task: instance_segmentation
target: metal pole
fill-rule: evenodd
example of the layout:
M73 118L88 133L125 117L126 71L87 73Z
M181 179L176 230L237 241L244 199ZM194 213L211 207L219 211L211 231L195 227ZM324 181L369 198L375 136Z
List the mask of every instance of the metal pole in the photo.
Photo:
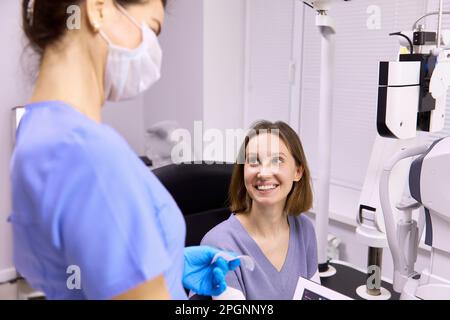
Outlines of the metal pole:
M323 24L319 26L322 38L321 61L320 84L319 124L318 133L318 174L317 193L318 197L317 208L317 226L318 254L319 272L323 272L328 271L327 248L329 205L330 173L331 151L332 106L334 57L334 28L330 25ZM326 16L326 12L319 12L319 15Z
M438 20L437 37L437 43L436 47L439 48L440 48L442 25L443 7L443 0L440 0L439 3L439 9Z
M366 286L366 291L369 295L376 296L382 295L381 294L381 276L382 254L383 250L384 249L380 248L369 247L368 256L368 270L370 270L374 267L378 268L379 272L375 269L374 272L375 277L376 275L375 283L374 281L375 286ZM373 275L369 273L368 274L368 279L372 277Z

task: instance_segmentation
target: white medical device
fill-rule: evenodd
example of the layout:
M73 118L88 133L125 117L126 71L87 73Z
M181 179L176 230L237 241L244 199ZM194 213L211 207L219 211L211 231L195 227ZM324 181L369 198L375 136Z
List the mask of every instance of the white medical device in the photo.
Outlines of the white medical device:
M442 130L445 123L445 110L447 89L450 84L450 48L446 48L450 43L450 30L426 31L421 27L410 32L399 32L390 34L401 36L401 44L409 49L410 53L400 54L398 61L392 62L380 61L379 74L377 125L378 133L384 137L402 139L415 138L417 131L434 132Z
M445 122L445 98L446 92L441 87L447 87L450 82L450 78L445 78L449 71L450 63L450 50L444 48L437 57L430 53L401 54L398 62L381 62L379 72L377 126L378 132L381 136L402 139L414 138L418 131L435 132L443 129ZM420 38L424 31L415 31L413 39ZM414 44L418 42L414 39Z
M402 149L386 163L380 181L380 197L386 224L386 232L394 263L394 290L401 293L401 299L450 299L450 243L448 236L450 229L450 198L447 193L450 188L450 171L448 167L450 163L450 137L446 137L433 143L430 147L420 146ZM396 207L401 211L400 217L396 217L392 212L389 188L390 176L393 168L401 161L414 156L418 156L411 164L408 184L411 196L403 199ZM422 232L425 227L426 232L425 237L425 244L431 247L431 260L428 268L418 275L414 270L418 248ZM414 220L412 216L412 210L419 207L423 209L420 213L418 221Z
M445 110L447 89L450 84L450 66L449 31L441 30L442 8L442 1L440 1L438 32L428 31L414 23L414 31L390 34L403 37L401 45L409 48L409 53L400 54L398 62L380 62L378 96L377 129L381 137L377 137L375 143L360 201L358 220L357 237L369 246L369 255L368 264L381 267L382 248L388 243L394 261L394 290L401 293L401 298L416 299L450 299L450 245L448 239L450 228L450 198L447 194L450 189L450 137L435 142L431 147L419 144L419 140L415 138L418 131L435 132L443 129L445 122ZM431 259L429 268L418 275L414 270L420 238L425 227L426 231L425 244L431 246ZM380 295L381 291L367 289L367 294ZM413 211L418 211L418 219L413 219Z

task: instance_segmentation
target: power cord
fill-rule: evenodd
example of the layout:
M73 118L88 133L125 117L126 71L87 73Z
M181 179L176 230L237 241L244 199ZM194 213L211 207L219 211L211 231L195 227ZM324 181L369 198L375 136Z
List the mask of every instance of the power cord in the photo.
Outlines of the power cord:
M313 9L315 8L311 5L312 4L305 2L307 1L303 1L303 3Z
M411 54L415 53L413 51L413 44L411 40L408 36L405 35L400 32L396 32L394 33L390 33L389 36L393 36L395 35L400 36L406 39L407 39L408 42L410 47L410 54Z

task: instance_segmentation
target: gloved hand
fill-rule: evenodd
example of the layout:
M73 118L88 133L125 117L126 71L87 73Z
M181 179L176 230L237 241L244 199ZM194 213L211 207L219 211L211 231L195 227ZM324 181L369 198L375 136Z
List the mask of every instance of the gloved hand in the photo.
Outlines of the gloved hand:
M228 272L237 268L240 264L240 260L238 259L229 262L220 256L212 265L211 262L215 255L222 250L207 246L193 246L184 249L184 261L183 286L199 295L210 296L217 296L224 292L226 288L226 284L225 277ZM233 255L237 255L233 253L227 252Z

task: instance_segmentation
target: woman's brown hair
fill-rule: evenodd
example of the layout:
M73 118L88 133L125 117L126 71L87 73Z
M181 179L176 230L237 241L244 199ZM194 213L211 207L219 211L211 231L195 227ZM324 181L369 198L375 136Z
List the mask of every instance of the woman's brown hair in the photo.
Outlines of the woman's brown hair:
M56 43L62 39L67 29L66 24L68 16L67 9L72 5L79 5L85 0L23 0L22 5L22 22L24 32L29 41L31 46L37 53L42 54L47 47ZM123 6L148 2L150 0L114 0L119 4ZM164 7L166 4L166 0L162 0ZM32 7L31 13L28 7Z
M270 133L273 131L277 133L279 137L286 145L295 160L296 166L303 167L303 175L299 182L294 182L292 189L288 195L284 210L290 215L298 215L311 209L313 202L313 196L311 184L311 177L305 154L300 140L296 132L288 125L284 122L280 121L275 122L263 121L253 124L242 145L239 152L238 159L234 166L229 190L230 210L233 212L245 213L250 211L252 203L251 199L247 192L244 181L244 166L246 158L246 148L251 138L261 133Z

